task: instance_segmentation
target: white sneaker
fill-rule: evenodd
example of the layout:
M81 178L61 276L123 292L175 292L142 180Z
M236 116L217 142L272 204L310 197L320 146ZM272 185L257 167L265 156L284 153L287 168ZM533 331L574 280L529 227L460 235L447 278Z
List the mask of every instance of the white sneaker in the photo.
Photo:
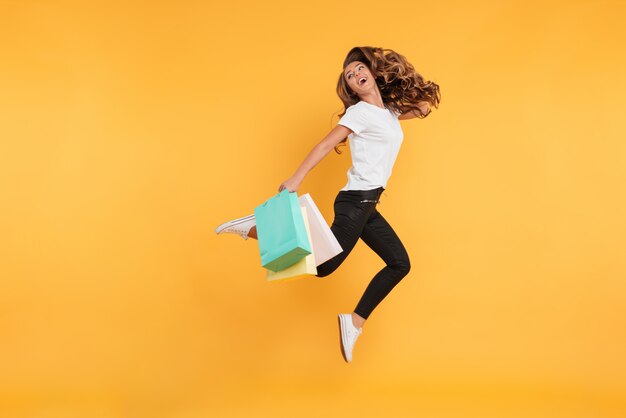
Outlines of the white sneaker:
M241 236L246 240L248 239L248 234L251 228L256 225L256 219L254 214L248 216L230 221L218 226L215 230L216 234L227 233L232 233L237 234Z
M339 314L340 343L342 354L346 362L352 362L352 353L354 345L357 339L362 332L362 328L356 328L353 324L351 314Z

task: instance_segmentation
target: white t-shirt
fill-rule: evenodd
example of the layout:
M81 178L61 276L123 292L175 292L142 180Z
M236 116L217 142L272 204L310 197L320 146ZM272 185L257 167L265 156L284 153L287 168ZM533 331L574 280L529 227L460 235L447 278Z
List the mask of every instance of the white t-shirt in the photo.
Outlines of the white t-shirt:
M395 112L388 108L384 109L361 100L349 107L338 123L354 131L348 136L352 160L352 167L347 171L348 183L340 190L368 190L385 187L390 176L403 139L403 133L398 118L400 114Z

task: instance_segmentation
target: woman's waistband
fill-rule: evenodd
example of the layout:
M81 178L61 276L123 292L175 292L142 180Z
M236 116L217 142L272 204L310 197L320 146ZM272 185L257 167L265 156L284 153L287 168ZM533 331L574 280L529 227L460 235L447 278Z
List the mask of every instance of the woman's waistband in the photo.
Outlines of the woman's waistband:
M340 190L339 195L362 198L360 199L378 200L382 193L384 192L385 188L381 187L377 187L379 188L368 190Z

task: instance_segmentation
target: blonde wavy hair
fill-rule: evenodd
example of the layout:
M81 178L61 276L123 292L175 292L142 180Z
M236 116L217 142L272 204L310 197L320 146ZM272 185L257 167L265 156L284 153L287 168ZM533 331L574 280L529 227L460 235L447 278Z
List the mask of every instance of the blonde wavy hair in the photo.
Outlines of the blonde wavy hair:
M423 113L419 106L419 102L426 102L432 107L438 108L441 96L439 85L431 81L427 81L418 73L410 62L402 55L393 50L376 47L365 46L352 48L348 53L343 64L343 68L338 81L336 91L344 106L343 111L337 116L341 118L349 107L360 101L358 95L350 89L345 79L343 71L351 62L360 61L367 65L379 88L384 104L391 109L401 114L416 111L417 117L424 118L431 112ZM344 138L335 148L336 153L341 154L338 146L344 146L348 138Z

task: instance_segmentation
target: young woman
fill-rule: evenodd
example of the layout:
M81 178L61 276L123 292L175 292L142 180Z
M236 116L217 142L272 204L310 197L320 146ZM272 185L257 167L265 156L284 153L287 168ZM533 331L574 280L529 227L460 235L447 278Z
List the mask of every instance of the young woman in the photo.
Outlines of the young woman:
M334 221L330 227L344 251L317 267L318 277L324 277L334 272L346 258L360 238L385 261L386 266L374 276L351 314L339 314L340 345L345 362L351 362L354 344L362 331L362 326L376 307L410 270L410 261L404 245L376 207L386 186L403 139L403 133L399 120L427 117L433 107L437 108L440 100L439 86L431 81L425 81L404 56L392 50L373 47L354 47L346 56L337 86L337 93L345 108L338 123L321 142L314 147L294 174L280 185L279 192L285 189L295 193L309 171L314 167L333 149L339 154L338 146L349 139L352 165L348 172L348 182L338 193L334 202ZM227 222L216 229L217 233L237 233L245 239L257 238L254 215Z

